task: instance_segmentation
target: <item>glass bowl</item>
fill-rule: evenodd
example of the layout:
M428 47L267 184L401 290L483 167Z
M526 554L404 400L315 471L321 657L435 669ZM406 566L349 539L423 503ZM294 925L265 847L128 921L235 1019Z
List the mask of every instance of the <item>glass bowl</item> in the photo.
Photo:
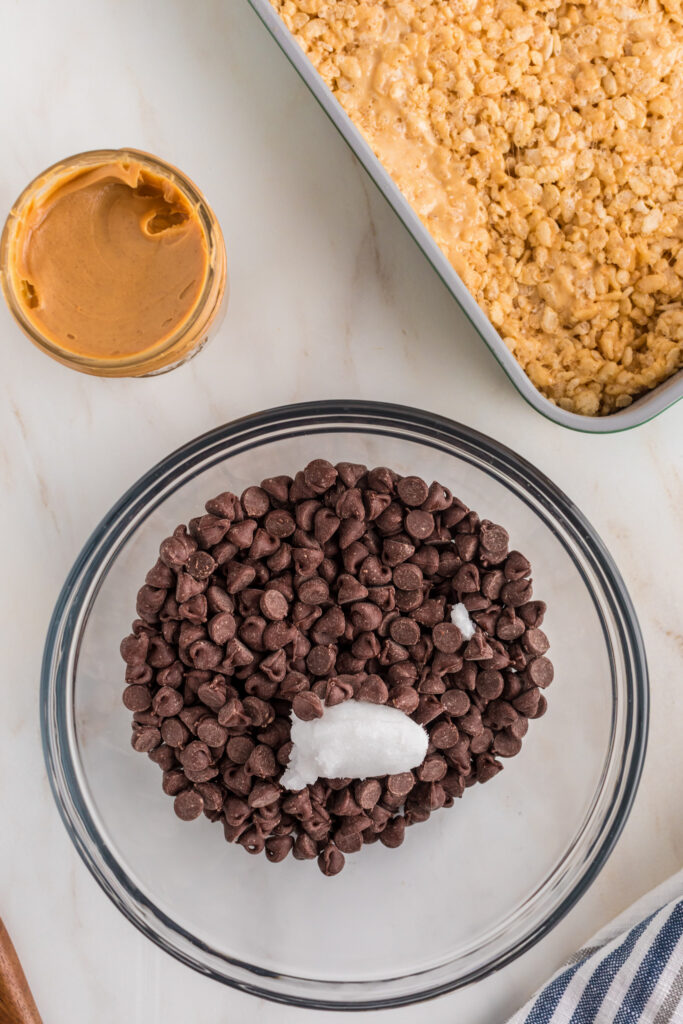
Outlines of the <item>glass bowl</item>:
M278 408L233 422L194 440L154 467L130 489L95 530L68 577L51 621L44 657L41 700L44 749L50 780L63 820L83 860L109 897L142 932L178 959L210 977L249 992L290 1004L348 1010L401 1005L430 997L481 978L523 953L557 924L597 876L626 821L637 787L645 751L648 715L647 668L639 626L623 582L602 542L573 503L537 470L504 446L466 427L426 412L380 403L331 401ZM556 672L545 717L532 722L522 750L493 781L469 790L455 806L408 830L404 844L393 851L376 844L349 858L342 874L326 879L314 863L288 859L276 866L224 841L222 829L203 818L189 824L176 819L170 798L162 793L159 769L130 747L130 716L121 703L124 669L117 649L134 616L135 594L165 535L203 510L204 500L225 489L240 491L265 477L298 470L314 457L389 465L399 472L439 480L483 516L501 522L534 565L534 594L549 603L545 624Z

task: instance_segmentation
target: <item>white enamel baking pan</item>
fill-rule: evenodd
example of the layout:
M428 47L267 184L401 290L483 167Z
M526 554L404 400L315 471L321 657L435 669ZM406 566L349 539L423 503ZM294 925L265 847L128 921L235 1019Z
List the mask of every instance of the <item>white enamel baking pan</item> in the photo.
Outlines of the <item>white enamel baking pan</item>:
M524 399L545 417L567 428L592 433L612 433L641 425L659 414L683 397L683 370L639 398L628 408L603 417L592 417L564 411L545 398L535 387L510 352L483 310L477 304L449 262L351 120L337 101L267 0L248 0L251 6L403 223L449 290L458 304Z

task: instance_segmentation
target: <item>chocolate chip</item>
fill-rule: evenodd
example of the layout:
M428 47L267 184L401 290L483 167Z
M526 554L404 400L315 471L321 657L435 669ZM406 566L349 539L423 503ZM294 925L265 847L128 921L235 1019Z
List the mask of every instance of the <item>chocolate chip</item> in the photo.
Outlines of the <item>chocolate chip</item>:
M419 704L419 695L415 689L410 685L401 685L392 689L390 693L390 703L395 707L407 714L412 714L417 708Z
M438 749L447 749L453 746L458 741L459 737L458 727L448 722L444 721L439 723L430 731L430 740L434 747Z
M273 499L279 503L284 503L288 500L289 494L289 490L293 482L291 477L283 475L267 478L261 481L261 488Z
M153 622L157 620L158 614L166 599L167 593L165 590L158 590L147 585L145 585L138 591L136 605L137 614L146 621Z
M295 695L292 704L292 708L296 716L304 721L309 721L323 716L323 706L319 697L312 693L308 692L303 692Z
M413 510L406 515L405 522L405 528L407 533L412 537L418 540L424 540L432 534L434 530L434 518L431 513L421 510Z
M356 802L360 808L367 810L371 810L377 803L381 795L382 789L381 783L376 779L366 779L356 783L354 787L354 794Z
M359 852L363 845L363 837L361 832L345 830L342 826L334 834L334 842L338 849L344 854L356 853Z
M521 606L517 609L520 616L526 625L531 628L536 627L540 627L543 621L546 609L546 604L542 601L531 601L526 604Z
M135 665L144 663L149 647L149 637L144 634L137 636L131 634L122 641L120 647L121 656L128 665Z
M176 716L184 705L183 696L176 690L169 687L161 687L156 693L152 705L155 714L163 718ZM144 710L139 707L131 710Z
M494 735L492 730L488 728L484 728L479 734L471 737L470 744L470 752L475 755L481 754L489 750L492 744Z
M467 714L470 707L470 699L464 691L457 689L452 689L446 691L441 698L441 703L445 711L453 717L459 717Z
M145 582L152 587L162 589L166 589L171 588L174 584L175 579L173 571L159 559L146 575Z
M189 730L182 721L176 718L164 720L161 726L161 735L165 744L175 748L184 746L188 741L191 734Z
M298 598L302 603L312 605L318 605L329 600L329 586L324 580L317 576L302 582L299 586L298 591Z
M390 634L393 640L397 643L406 646L412 646L418 642L420 638L420 626L412 619L399 617L392 621L389 628Z
M219 747L227 742L228 736L227 729L219 724L217 719L207 715L197 726L197 734L198 738L210 747L215 748Z
M309 463L304 470L304 477L306 484L310 487L317 493L322 494L334 485L338 475L337 469L330 463L322 459L317 459Z
M554 669L552 663L546 657L538 657L529 662L525 670L526 678L535 685L544 688L548 686L552 683L554 676Z
M417 770L417 776L419 780L425 782L440 781L447 775L447 763L444 757L437 754L427 756L420 767Z
M264 524L265 528L271 536L281 539L291 536L295 532L296 526L295 520L290 513L283 509L277 509L268 513L264 520Z
M412 716L417 723L421 725L427 725L442 714L444 709L435 696L431 695L424 695L419 697L418 706Z
M531 566L528 560L518 551L512 551L507 558L503 567L503 570L506 580L511 581L519 580L529 575L531 570Z
M436 649L445 653L450 654L456 652L463 642L462 635L458 627L451 623L439 623L432 628L432 640Z
M161 562L171 569L180 570L186 563L188 558L197 548L197 542L187 534L186 528L182 526L177 528L173 535L162 542L159 549Z
M415 546L406 541L396 538L390 538L384 541L382 552L382 559L385 564L391 567L396 567L400 564L406 562L415 552ZM390 582L386 578L383 582Z
M474 593L480 590L480 578L479 571L475 565L469 562L462 565L457 571L453 579L453 586L459 595Z
M239 838L237 842L245 848L247 852L253 855L257 855L264 851L265 847L265 840L260 831L256 828L252 828L246 830Z
M423 583L423 572L419 566L408 562L403 562L395 567L393 574L393 582L395 586L404 591L417 591L421 590Z
M327 876L333 876L339 873L343 869L345 861L344 855L339 850L333 843L328 843L318 857L318 864L323 874Z
M272 704L257 697L253 696L244 697L243 704L244 710L251 724L260 728L264 728L272 722L275 715L275 712Z
M367 474L367 483L370 488L381 493L387 493L391 494L394 492L398 478L396 474L386 467L377 467L370 470Z
M239 500L236 495L231 492L223 492L205 503L206 512L220 519L224 519L230 521L243 518Z
M250 754L245 766L246 770L252 775L265 779L276 775L278 770L273 752L266 744L257 744Z
M398 495L405 505L412 507L418 507L427 499L429 491L428 485L420 478L416 476L408 476L399 480L396 485L396 490Z
M139 685L132 685L125 688L123 696L123 702L127 709L133 712L144 711L152 706L152 699L150 691L147 686Z
M301 833L295 839L292 853L294 858L298 860L311 860L316 858L318 854L317 843L310 836L305 833Z
M538 708L541 694L538 688L533 687L517 695L512 702L514 707L520 714L531 718L535 717L536 712Z
M339 549L347 553L344 559L345 566L349 571L353 571L353 567L359 564L368 552L367 546L356 543L366 534L366 525L362 520L354 519L344 519L340 524L338 535L336 539ZM348 549L352 547L357 550L363 553L361 557L356 556L351 564L348 560L349 554Z
M387 686L378 675L371 674L362 682L358 690L357 700L378 704L385 704L388 700L389 694Z
M542 717L545 713L547 709L547 701L544 695L542 693L539 698L539 703L535 714L528 716L535 719Z
M455 527L465 518L469 511L468 507L457 498L453 498L450 504L444 513L442 518L444 525L451 529Z
M410 564L419 567L425 577L435 576L438 572L440 559L440 553L436 548L430 545L417 548L415 553L410 560Z
M476 679L476 692L487 701L494 700L502 694L504 686L503 676L499 671L488 669L479 672Z
M131 744L136 751L141 752L148 753L161 743L161 734L159 729L152 725L146 725L134 729L131 741Z
M522 638L522 645L525 650L532 655L539 656L545 654L549 647L549 643L547 637L543 631L537 628L529 628Z
M254 580L256 576L256 571L253 566L241 564L236 562L232 562L227 566L226 573L226 589L228 594L236 594L248 587Z
M259 606L262 613L268 620L283 620L286 618L289 608L288 602L284 595L279 591L275 589L269 589L264 592L260 598Z
M509 733L517 739L522 740L528 731L529 725L529 718L520 715L508 728Z
M270 510L271 506L269 495L262 487L252 486L246 489L243 493L240 500L246 516L250 518L261 518Z
M387 509L391 503L391 495L380 493L370 490L363 493L363 497L366 513L366 519L371 522L379 518Z
M363 520L365 516L365 511L361 491L355 487L342 492L338 497L334 509L340 520L352 519Z
M125 670L124 677L126 684L145 685L151 682L154 678L155 674L151 666L144 664L136 664L134 665L127 665ZM168 669L161 669L160 672L164 672ZM159 673L156 674L158 679Z
M445 598L431 598L426 600L412 613L411 617L424 626L428 627L433 627L443 622L445 613Z
M275 803L281 797L281 788L274 783L264 781L255 783L248 796L248 803L251 808L259 809Z
M392 571L390 567L382 564L376 556L370 554L363 562L359 570L358 577L361 583L365 586L370 587L383 586L391 582L392 578Z
M231 520L226 518L219 517L212 514L208 514L192 520L189 525L191 533L202 548L209 549L221 542L230 528L231 524Z
M470 736L475 736L481 733L484 727L481 716L481 712L472 705L466 715L462 716L458 719L458 729Z
M493 654L493 650L485 640L482 632L476 632L467 645L463 653L464 659L470 661L481 661L490 659Z
M503 527L485 519L480 523L480 536L481 558L488 564L498 564L506 558L508 551L509 535Z
M208 767L211 761L211 754L206 743L196 740L188 744L180 754L179 759L185 768L188 768L193 771L200 771Z
M400 846L404 842L406 822L404 816L396 816L387 823L380 834L380 842L385 846L392 849Z
M522 636L525 630L525 626L524 621L516 616L515 611L511 608L505 608L499 616L496 625L496 635L502 640L508 642L515 640Z
M522 606L530 601L532 594L532 584L530 580L526 579L520 579L515 581L506 583L501 590L501 599L508 606L516 608Z
M171 796L175 796L190 785L184 773L179 770L173 770L169 771L164 771L162 782L162 789L165 794Z
M507 728L516 722L518 715L513 706L508 702L500 698L489 703L486 709L486 721L494 730L502 730Z
M479 545L477 537L472 534L459 534L453 538L457 552L462 561L466 563L472 562L477 554Z
M200 816L204 808L204 801L200 793L195 788L188 788L179 792L174 801L174 811L179 818L184 821L190 821L195 819Z
M354 695L353 685L345 680L343 676L338 676L328 680L327 679L325 691L325 704L329 707L335 706L351 699Z
M496 734L493 743L493 752L497 755L504 757L511 757L516 755L521 749L522 744L520 739L516 738L509 731L501 731Z
M209 578L214 572L216 567L216 563L213 557L207 551L197 551L190 555L187 561L187 572L193 577L198 580L204 580Z
M346 620L343 612L339 607L333 606L326 611L316 622L311 630L310 635L312 640L319 644L331 644L344 635L346 627Z
M292 837L288 835L286 836L275 836L268 838L265 842L265 852L268 860L274 863L278 863L285 859L291 850L293 849L294 841Z
M306 664L309 672L318 677L328 675L334 666L336 659L337 648L332 644L318 645L312 648L306 660Z
M481 783L488 781L501 771L503 766L489 753L484 753L476 757L475 771L477 780Z
M345 573L339 576L338 581L337 601L340 605L355 602L361 601L368 596L368 589L360 583L351 575Z

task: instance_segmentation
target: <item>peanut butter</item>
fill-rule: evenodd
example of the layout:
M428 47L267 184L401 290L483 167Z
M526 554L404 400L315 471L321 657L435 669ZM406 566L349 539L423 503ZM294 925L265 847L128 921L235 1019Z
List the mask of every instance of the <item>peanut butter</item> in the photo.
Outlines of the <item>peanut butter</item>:
M9 272L24 315L37 332L62 351L90 359L113 360L131 358L161 347L190 320L203 292L209 270L208 241L198 212L173 181L156 173L125 151L119 157L84 168L70 168L29 199L19 212L9 258Z

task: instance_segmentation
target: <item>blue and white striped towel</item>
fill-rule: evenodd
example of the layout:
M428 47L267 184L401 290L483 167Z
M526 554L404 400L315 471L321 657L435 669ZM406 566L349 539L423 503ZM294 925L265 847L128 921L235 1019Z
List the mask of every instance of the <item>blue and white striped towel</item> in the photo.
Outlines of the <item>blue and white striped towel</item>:
M507 1024L683 1024L683 871L664 884L645 896L603 930L565 963L549 981Z

